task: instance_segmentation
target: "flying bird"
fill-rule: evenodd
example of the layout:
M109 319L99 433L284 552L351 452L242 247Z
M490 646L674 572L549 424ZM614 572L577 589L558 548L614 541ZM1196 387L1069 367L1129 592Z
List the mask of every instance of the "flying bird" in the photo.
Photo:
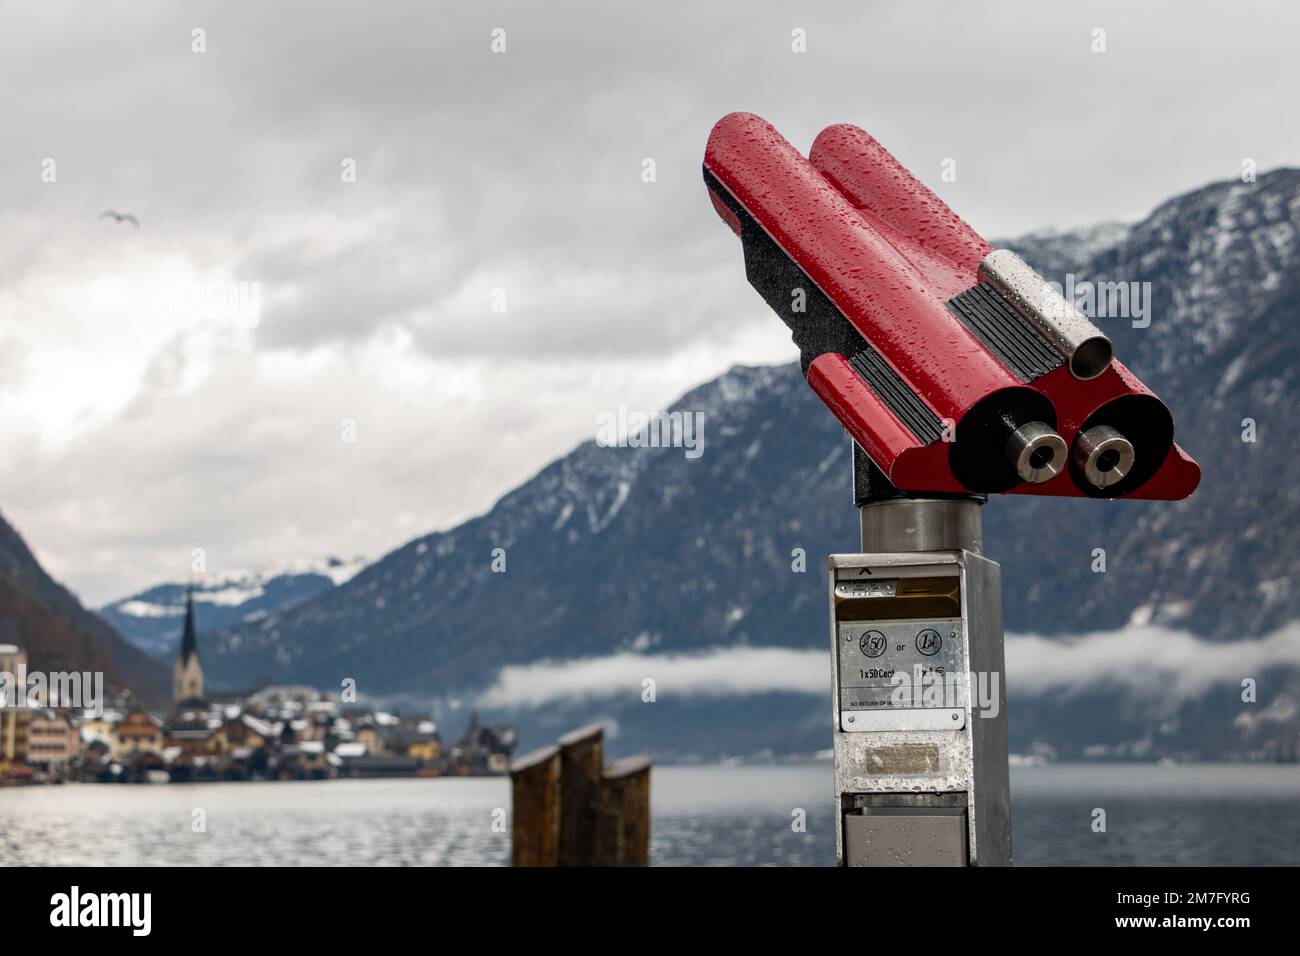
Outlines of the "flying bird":
M101 213L100 219L111 218L116 222L131 222L138 230L139 226L138 220L132 213L120 213L111 209Z

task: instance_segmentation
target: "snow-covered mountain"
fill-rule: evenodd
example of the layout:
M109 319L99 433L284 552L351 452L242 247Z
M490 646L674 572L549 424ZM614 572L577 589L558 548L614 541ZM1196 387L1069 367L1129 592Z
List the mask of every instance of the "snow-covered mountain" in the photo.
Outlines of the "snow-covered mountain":
M826 745L826 702L798 681L751 681L784 667L749 650L823 652L826 639L822 555L857 548L856 517L849 490L850 444L792 366L736 369L684 395L673 408L704 415L704 453L689 459L680 449L580 446L501 499L491 511L455 528L426 535L384 556L340 587L208 636L203 656L212 680L232 686L268 679L332 686L352 676L364 693L427 695L479 691L501 708L566 690L585 716L614 715L630 740L652 749L812 750ZM1203 465L1203 483L1193 498L1177 503L1008 497L991 500L985 510L985 550L1003 564L1007 631L1052 637L1145 628L1144 634L1177 633L1178 648L1253 642L1299 618L1300 457L1295 452L1300 284L1300 171L1283 168L1250 183L1218 183L1168 201L1139 223L1025 237L1009 244L1053 281L1136 282L1146 315L1098 319L1124 361L1173 407L1180 443ZM1107 695L1020 703L1012 741L1060 746L1064 753L1149 740L1144 752L1189 752L1211 737L1220 755L1241 744L1233 685L1221 704L1201 704L1193 721L1186 700L1117 689L1103 668L1093 672ZM588 704L638 670L676 675L651 708L638 697ZM1228 653L1223 671L1235 680L1272 666L1278 657ZM1269 687L1281 715L1300 698L1300 684L1284 675ZM712 672L683 660L703 653L719 661ZM1107 550L1106 573L1094 573L1094 548ZM551 703L531 725L544 738ZM1257 440L1242 440L1251 420ZM730 698L707 693L726 685Z
M255 621L349 581L365 564L364 558L324 558L279 559L251 569L229 569L196 574L193 583L196 625L200 632ZM152 654L166 656L174 654L180 640L188 582L180 581L159 584L100 608L99 614L112 623L132 644Z

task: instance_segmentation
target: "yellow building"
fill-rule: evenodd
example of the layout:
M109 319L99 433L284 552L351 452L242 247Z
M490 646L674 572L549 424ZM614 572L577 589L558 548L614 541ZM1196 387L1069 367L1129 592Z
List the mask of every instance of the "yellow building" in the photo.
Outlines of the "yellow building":
M18 705L17 692L21 686L25 689L27 662L26 653L16 644L0 644L0 676L4 683L0 691L16 698L5 700L0 708L0 775L8 774L14 767L24 766L26 762L28 734L31 712L27 707Z
M419 720L412 725L404 726L399 739L401 748L406 756L426 762L432 762L442 754L441 742L435 723L431 720Z
M164 747L165 731L160 721L143 711L136 710L129 713L113 730L112 741L113 758L118 759L134 754L143 753L160 753Z
M239 718L226 720L223 724L211 732L205 743L206 751L216 754L225 754L240 748L250 748L255 750L268 744L273 735L273 730L261 721L244 714Z
M356 731L354 739L357 742L365 745L367 753L371 756L381 756L387 753L383 737L374 726L364 726Z
M111 741L114 728L122 720L122 714L117 711L106 711L98 716L87 716L81 721L80 726L83 737L89 740L100 738Z

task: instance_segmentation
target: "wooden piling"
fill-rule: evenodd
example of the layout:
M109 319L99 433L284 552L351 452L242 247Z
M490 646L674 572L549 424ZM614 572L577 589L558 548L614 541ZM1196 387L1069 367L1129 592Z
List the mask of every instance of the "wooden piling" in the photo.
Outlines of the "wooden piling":
M650 829L650 759L644 756L627 758L603 767L603 728L597 723L562 736L556 746L540 749L514 763L511 769L513 808L511 861L514 866L648 866Z
M590 866L596 863L597 827L601 797L603 762L603 727L598 724L592 724L559 737L560 767L560 839L559 866Z
M616 761L604 770L602 782L601 814L598 823L598 865L632 867L649 865L650 820L650 757L636 756Z
M559 865L560 804L560 782L561 764L559 747L549 746L535 751L515 762L511 769L513 809L511 862L513 866L532 866L543 867Z

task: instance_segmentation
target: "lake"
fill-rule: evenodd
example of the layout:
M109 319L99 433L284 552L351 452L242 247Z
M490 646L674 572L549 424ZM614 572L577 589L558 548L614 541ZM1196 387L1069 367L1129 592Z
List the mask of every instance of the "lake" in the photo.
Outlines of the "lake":
M169 785L73 785L0 789L0 859L6 864L230 865L499 865L508 862L510 836L492 825L509 814L510 784L500 777ZM1300 866L1300 767L1292 765L1180 765L1087 764L1013 769L1014 854L1018 865ZM652 772L652 861L657 865L831 865L834 855L830 764L796 766L656 767ZM1106 810L1106 833L1092 832L1093 809ZM794 809L806 810L806 832L794 832L791 825Z

